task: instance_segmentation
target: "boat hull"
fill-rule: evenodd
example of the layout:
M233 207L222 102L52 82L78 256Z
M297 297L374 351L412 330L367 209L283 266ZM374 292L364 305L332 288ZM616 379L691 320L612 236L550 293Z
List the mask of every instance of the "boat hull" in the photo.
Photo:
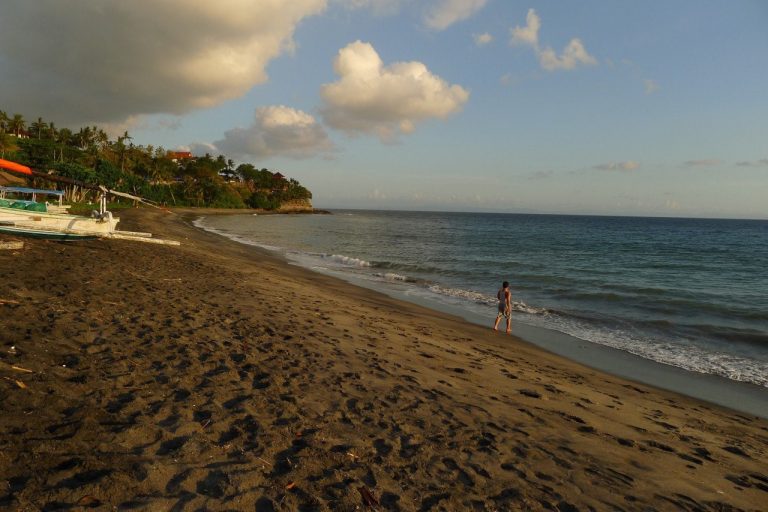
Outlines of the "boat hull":
M90 240L99 238L99 235L93 234L75 233L37 229L24 228L13 226L7 226L0 224L0 233L14 235L23 237L50 240L71 241Z
M104 235L114 232L119 219L112 217L110 213L104 219L92 218L68 214L37 212L10 208L0 207L0 223L12 224L14 228L44 231L56 231L65 233L95 235Z

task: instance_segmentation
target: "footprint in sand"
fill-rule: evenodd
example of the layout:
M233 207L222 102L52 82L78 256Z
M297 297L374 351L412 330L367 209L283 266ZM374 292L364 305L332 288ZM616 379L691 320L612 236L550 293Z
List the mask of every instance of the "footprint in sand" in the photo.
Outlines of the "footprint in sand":
M386 457L392 450L394 448L383 439L379 438L374 441L374 447L379 457Z
M156 455L164 456L174 454L180 450L186 443L190 437L188 436L180 436L175 438L162 442L160 446L156 452Z

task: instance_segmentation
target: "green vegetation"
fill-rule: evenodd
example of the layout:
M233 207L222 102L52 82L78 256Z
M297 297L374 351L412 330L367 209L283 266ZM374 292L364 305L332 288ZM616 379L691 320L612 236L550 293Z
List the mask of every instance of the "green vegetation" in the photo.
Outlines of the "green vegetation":
M69 203L68 212L73 214L89 216L92 211L98 211L99 207L98 203L84 202L80 202L78 203ZM133 205L128 202L107 202L107 210L114 212L115 211L132 207Z
M247 163L235 167L233 161L221 155L214 156L193 157L187 153L168 151L161 147L134 145L128 132L111 141L103 129L94 126L86 126L75 132L67 128L57 129L55 125L40 118L28 124L20 114L10 116L0 110L0 157L26 165L38 170L140 196L163 205L226 208L260 208L270 210L278 208L288 200L311 200L311 193L297 181ZM64 189L68 202L86 203L94 193L76 186L67 185ZM32 187L51 187L37 178L30 178Z

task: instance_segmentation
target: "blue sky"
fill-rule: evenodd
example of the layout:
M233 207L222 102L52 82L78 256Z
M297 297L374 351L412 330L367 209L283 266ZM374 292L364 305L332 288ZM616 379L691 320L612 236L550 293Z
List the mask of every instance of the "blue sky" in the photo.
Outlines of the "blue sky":
M488 0L297 0L290 2L226 0L204 8L183 0L172 0L166 18L151 1L138 0L125 5L84 0L66 11L52 0L30 3L11 0L0 19L0 75L24 77L0 91L1 108L33 118L39 115L68 124L95 122L130 131L136 143L217 152L295 177L313 191L315 206L402 209L768 218L768 1L584 1L577 2ZM114 24L75 42L80 22L94 25ZM43 42L30 43L25 22L51 26L41 31ZM51 46L60 49L55 54L81 73L47 61ZM177 26L156 26L158 19L171 19L184 9Z

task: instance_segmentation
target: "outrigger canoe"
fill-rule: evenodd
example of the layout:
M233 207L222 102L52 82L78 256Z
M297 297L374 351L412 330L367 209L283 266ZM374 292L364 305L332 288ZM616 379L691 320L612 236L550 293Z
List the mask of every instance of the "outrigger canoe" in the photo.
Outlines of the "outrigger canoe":
M149 204L146 200L129 194L110 190L104 187L46 174L17 163L0 159L0 168L49 180L72 184L98 191L100 196L99 209L93 211L90 217L54 212L49 212L45 203L16 199L0 199L0 232L31 237L62 240L79 240L97 238L109 238L133 240L158 244L179 245L179 242L152 238L150 233L119 231L115 228L120 220L107 211L107 193Z

